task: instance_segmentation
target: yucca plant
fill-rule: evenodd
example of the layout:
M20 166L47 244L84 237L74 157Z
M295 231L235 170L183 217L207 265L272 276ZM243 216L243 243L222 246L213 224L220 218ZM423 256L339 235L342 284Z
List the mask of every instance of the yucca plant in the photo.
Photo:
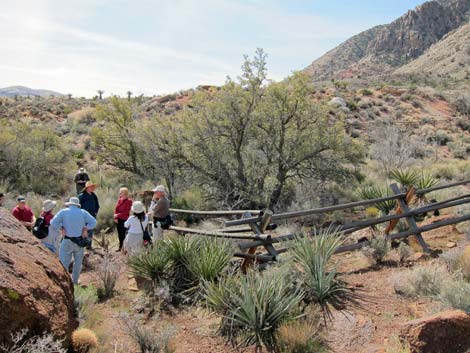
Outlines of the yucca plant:
M415 186L419 189L425 189L430 188L438 184L439 180L436 178L430 173L429 173L422 171L417 180Z
M234 250L232 244L226 240L215 238L204 238L202 239L196 239L196 245L197 251L191 252L191 257L187 259L186 265L188 269L193 275L199 283L203 281L215 281L227 267L233 256Z
M206 282L204 289L206 300L210 309L223 316L219 330L234 346L243 347L256 345L256 352L260 352L264 345L270 353L276 350L276 331L283 323L301 318L298 308L303 295L300 291L292 291L288 283L287 277L276 272L260 274L253 271L243 276L228 276L218 282Z
M395 169L390 172L390 178L395 181L399 183L405 188L408 188L412 186L415 186L418 180L419 176L416 172L416 171L411 170Z
M360 197L367 199L374 199L381 198L393 195L391 190L389 188L376 186L372 185L374 186L370 186L363 188L360 192ZM383 201L375 203L374 206L384 215L386 215L392 210L396 207L396 200L389 200L387 201Z
M319 304L323 312L325 318L331 318L331 306L337 309L343 309L348 302L354 303L358 304L358 297L345 283L337 278L336 270L329 265L329 261L336 250L343 242L343 234L336 228L331 227L318 231L314 230L314 237L298 237L294 239L293 248L294 261L300 270L298 274L300 278L301 284L305 292L304 300L307 305L313 303Z
M192 272L188 268L189 260L196 256L200 247L200 243L189 237L175 236L177 237L171 237L164 240L165 248L166 253L172 264L171 270L172 284L172 289L174 293L181 293L191 288L196 279Z
M171 264L164 246L163 242L156 242L151 250L144 250L131 255L127 261L132 273L136 276L142 277L152 281L154 286L160 285L166 277Z

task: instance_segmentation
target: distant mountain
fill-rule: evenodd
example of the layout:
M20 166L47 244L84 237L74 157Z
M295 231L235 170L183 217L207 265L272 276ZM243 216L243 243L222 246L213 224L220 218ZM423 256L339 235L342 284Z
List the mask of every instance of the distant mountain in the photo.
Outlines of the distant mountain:
M41 89L34 89L22 86L9 86L11 87L0 88L0 96L6 97L25 96L39 96L43 97L56 96L63 96L63 94L53 91Z
M430 47L423 55L398 69L394 74L401 75L410 75L421 76L429 78L451 78L455 80L470 80L470 23L462 26L448 34L441 40Z
M470 0L433 0L425 3L408 12L390 24L377 26L356 35L347 40L318 59L305 69L316 81L357 77L364 77L390 73L420 56L432 45L438 42L448 33L469 22L470 14Z

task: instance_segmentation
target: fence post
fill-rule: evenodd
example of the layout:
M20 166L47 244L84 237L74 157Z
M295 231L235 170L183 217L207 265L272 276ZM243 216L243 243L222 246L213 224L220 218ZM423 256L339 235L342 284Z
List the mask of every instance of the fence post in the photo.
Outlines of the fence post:
M415 220L414 216L407 216L406 219L409 226L412 231L415 232L414 234L420 244L422 248L425 253L429 253L430 251L420 232ZM407 198L405 197L406 198L401 198L397 200L401 211L405 212L405 213L410 211L410 210L407 204ZM392 190L395 194L399 194L400 192L399 188L398 187L395 183L390 186Z
M256 235L260 235L264 233L267 227L271 221L273 213L271 210L265 210L259 224L255 223L250 223L251 228ZM242 264L241 268L243 273L245 273L249 267L253 264L253 259L249 258L245 258ZM256 252L257 246L249 248L247 254L254 255ZM243 215L243 218L250 218L252 214L248 212ZM274 249L272 245L270 246Z

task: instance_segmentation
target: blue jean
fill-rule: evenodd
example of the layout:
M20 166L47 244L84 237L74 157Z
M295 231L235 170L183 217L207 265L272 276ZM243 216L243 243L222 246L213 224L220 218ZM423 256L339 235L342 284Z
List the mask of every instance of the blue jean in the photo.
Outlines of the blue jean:
M78 280L80 275L84 253L84 248L81 247L74 243L69 239L63 239L60 246L59 255L60 260L67 272L73 255L74 259L73 269L72 276L72 280L74 284L78 284Z
M94 231L93 229L89 229L87 232L87 236L90 241L89 244L89 246L87 246L87 249L91 249L92 247L92 242Z

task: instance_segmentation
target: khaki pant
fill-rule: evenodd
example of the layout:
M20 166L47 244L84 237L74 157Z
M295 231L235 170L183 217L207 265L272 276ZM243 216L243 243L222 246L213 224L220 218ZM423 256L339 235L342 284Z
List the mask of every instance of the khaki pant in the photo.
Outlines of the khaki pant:
M154 242L155 241L162 240L163 238L163 230L160 222L157 222L157 226L153 225L152 228L152 232Z

